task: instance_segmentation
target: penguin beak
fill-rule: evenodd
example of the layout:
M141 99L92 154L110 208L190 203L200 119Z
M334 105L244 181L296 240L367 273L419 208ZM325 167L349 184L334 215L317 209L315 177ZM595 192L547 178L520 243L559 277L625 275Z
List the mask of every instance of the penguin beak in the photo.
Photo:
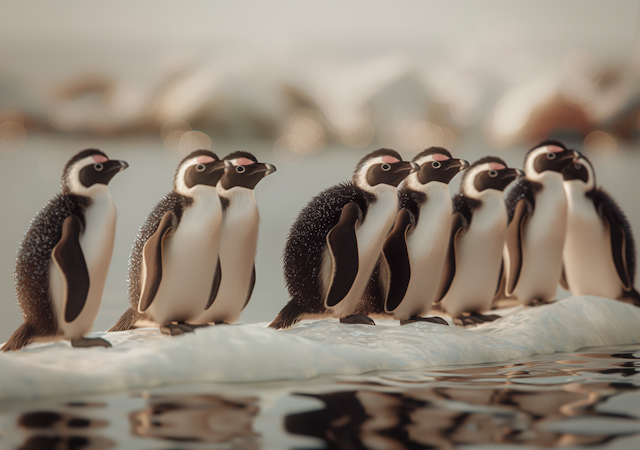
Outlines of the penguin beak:
M264 165L266 169L266 171L265 176L269 175L277 171L276 167L275 166L271 164L265 163Z
M233 169L233 164L229 161L228 160L224 160L225 170L224 172L225 174L229 172L232 167Z
M420 170L420 166L416 163L414 162L410 162L410 173L412 173L416 172Z
M515 169L517 176L518 177L524 177L525 175L524 171L523 171L520 169Z
M468 161L461 159L457 160L460 162L460 171L464 170L470 167L470 163Z
M109 160L108 163L105 163L106 168L106 172L110 172L115 171L120 172L128 168L129 166L127 162L120 160Z

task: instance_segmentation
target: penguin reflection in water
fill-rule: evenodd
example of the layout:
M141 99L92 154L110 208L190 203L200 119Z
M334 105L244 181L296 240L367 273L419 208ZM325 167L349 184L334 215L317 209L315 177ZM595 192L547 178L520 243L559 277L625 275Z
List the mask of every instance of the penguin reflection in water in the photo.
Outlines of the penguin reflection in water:
M118 173L129 166L125 161L111 160L101 151L89 148L78 153L66 164L62 176L62 192L54 197L33 219L19 248L14 275L17 297L25 322L16 330L3 347L2 351L15 351L32 342L70 340L73 347L111 346L107 341L100 338L87 338L82 336L90 332L101 303L115 238L116 212L108 187L110 180Z
M596 186L595 172L589 160L581 154L563 171L564 187L568 200L567 231L563 255L564 268L562 282L564 288L571 291L572 295L594 295L608 298L626 300L640 307L640 296L634 287L636 257L634 240L629 222L617 203L604 191Z
M174 179L174 189L155 206L140 229L129 259L128 295L131 306L121 317L110 331L121 331L143 326L159 326L163 333L173 335L193 331L195 321L204 310L208 308L216 297L220 285L221 271L218 256L222 219L222 208L216 187L227 165L212 152L207 150L197 150L188 155L179 163Z
M291 298L270 326L276 328L287 328L304 318L338 317L342 323L374 324L370 318L361 314L354 314L362 298L374 268L381 254L383 243L394 222L398 206L397 185L410 173L420 168L416 163L403 161L397 152L387 149L380 149L367 155L358 163L351 181L334 186L320 193L305 206L290 229L284 252L284 276Z
M546 141L531 149L526 155L524 165L525 177L518 180L509 192L506 202L510 221L507 229L503 276L497 298L505 294L531 306L547 303L553 300L562 274L562 256L567 224L567 201L563 185L563 172L572 162L576 154L557 141Z
M386 238L378 267L371 279L359 312L384 316L390 314L402 324L423 321L449 325L444 319L437 317L421 317L420 314L428 314L439 288L443 265L447 252L451 221L452 205L448 184L454 176L469 166L466 161L453 158L448 150L433 146L412 158L420 169L406 177L399 187L399 199L400 207L394 227Z
M522 171L508 167L502 159L489 156L476 161L464 174L460 187L461 193L453 198L454 209L448 253L437 302L440 308L453 317L455 322L464 325L480 323L497 319L498 315L485 315L480 313L490 309L497 287L502 266L502 255L506 234L508 215L502 191L517 177L524 175Z

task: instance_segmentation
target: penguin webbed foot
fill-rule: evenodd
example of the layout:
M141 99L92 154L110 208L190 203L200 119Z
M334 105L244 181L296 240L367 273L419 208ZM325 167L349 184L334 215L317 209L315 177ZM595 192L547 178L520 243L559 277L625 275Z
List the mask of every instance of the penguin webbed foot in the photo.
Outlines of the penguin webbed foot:
M444 319L436 316L430 317L413 316L408 319L401 320L400 323L402 325L418 322L427 322L439 324L449 326L448 322Z
M186 333L191 333L195 332L195 329L209 326L209 324L189 324L182 322L177 323L167 323L160 326L159 329L162 334L173 336L177 336L182 335Z
M375 325L375 322L369 317L363 314L354 314L340 319L340 323L351 324L358 324Z
M476 312L466 312L468 313L463 313L453 319L455 324L460 326L475 325L493 321L501 318L501 316L493 314L487 314L487 315Z
M111 348L113 345L104 339L100 338L93 338L82 337L78 338L72 339L70 341L72 347L77 348L102 347L107 348Z
M555 301L557 300L545 300L536 298L528 302L526 306L530 307L534 307L546 305L557 302Z

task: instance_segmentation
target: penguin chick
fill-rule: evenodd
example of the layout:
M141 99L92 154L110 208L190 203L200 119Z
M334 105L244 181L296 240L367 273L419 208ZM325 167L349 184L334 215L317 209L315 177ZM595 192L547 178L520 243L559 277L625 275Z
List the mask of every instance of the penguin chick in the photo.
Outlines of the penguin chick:
M524 166L525 177L518 180L510 190L506 200L509 219L504 255L504 287L506 296L515 298L526 305L532 306L552 301L562 274L562 255L566 232L567 210L567 202L563 184L562 172L573 160L576 153L557 141L545 141L531 149L525 157Z
M403 161L395 150L379 149L363 157L357 165L351 181L334 186L322 192L311 200L302 210L290 230L284 250L284 270L285 280L291 299L270 326L276 328L288 328L300 320L311 317L338 317L342 323L359 323L374 324L369 317L354 313L360 301L381 253L384 241L394 222L398 205L397 186L409 173L418 169L417 163Z
M640 307L640 297L634 286L636 257L634 240L631 227L626 216L612 197L596 185L595 172L591 163L584 155L580 154L563 172L564 186L568 201L567 232L563 254L564 268L562 285L574 295L592 295L614 299L625 299Z
M86 338L82 336L90 332L101 303L115 239L116 211L107 185L115 175L129 166L125 161L111 160L100 150L88 149L80 152L68 161L62 173L61 192L48 202L32 221L19 247L14 277L18 303L23 314L24 322L3 346L2 351L17 351L29 343L66 339L75 347L103 346L110 347L110 343L100 338Z
M255 186L266 176L276 171L275 166L259 162L251 153L239 151L228 155L224 159L230 166L217 184L217 188L223 208L222 228L219 252L220 265L223 274L217 295L212 304L198 318L198 323L230 323L237 322L241 313L248 303L255 284L255 267L254 260L256 255L259 223L259 216L254 191Z
M460 187L461 193L453 197L454 208L448 253L439 294L437 298L440 308L453 317L455 322L463 325L480 323L497 319L498 315L484 315L479 313L490 309L500 277L502 266L502 254L506 236L508 214L502 191L517 177L525 174L521 170L511 168L500 158L489 156L478 160L465 172Z
M174 178L174 189L153 208L140 229L129 258L128 296L131 306L109 331L121 331L143 326L158 325L164 334L177 335L193 331L198 318L211 304L216 297L222 275L218 257L222 217L222 209L216 186L227 166L210 150L196 150L183 159L178 165Z
M363 303L364 310L370 309L370 313L392 314L394 318L404 324L420 321L425 321L448 325L446 321L438 317L420 317L429 313L438 290L444 261L446 256L451 223L452 205L448 184L455 175L469 166L468 162L458 159L453 159L449 151L438 147L432 147L414 156L413 161L421 167L418 171L407 176L399 186L399 208L394 227L385 240L379 268L370 283L378 286L368 286L367 297Z

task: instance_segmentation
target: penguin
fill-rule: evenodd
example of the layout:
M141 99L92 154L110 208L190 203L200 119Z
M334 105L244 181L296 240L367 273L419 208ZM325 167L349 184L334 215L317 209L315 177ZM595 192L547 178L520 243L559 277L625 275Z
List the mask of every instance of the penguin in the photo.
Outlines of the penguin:
M460 193L453 198L454 209L446 261L437 301L438 307L454 318L454 322L464 325L480 323L497 319L498 315L485 315L480 313L490 310L502 269L502 254L506 236L508 216L503 192L507 186L525 173L518 169L509 168L502 159L488 155L476 161L464 174L460 187Z
M574 295L592 295L614 299L626 300L640 307L640 297L634 286L636 256L634 239L629 221L613 198L606 192L596 185L595 172L591 163L584 155L580 154L563 172L564 188L568 202L567 231L563 254L564 267L562 285Z
M269 326L277 329L290 327L301 319L315 317L338 317L341 323L375 324L367 315L354 314L363 295L381 253L384 241L395 220L398 204L397 185L410 173L420 168L416 163L404 161L396 151L388 149L378 149L362 158L355 169L351 182L344 182L321 192L304 207L290 229L283 255L285 280L291 299Z
M33 342L69 340L73 347L112 346L105 339L84 337L91 329L100 307L115 239L116 210L107 185L115 175L129 166L125 161L111 160L102 151L95 149L86 149L73 156L64 167L61 180L61 192L46 204L31 222L23 240L19 245L14 276L17 299L25 321L2 347L3 352L16 351Z
M509 219L504 252L504 292L507 297L513 297L529 307L553 301L562 272L562 256L566 232L567 214L567 201L563 185L563 170L572 163L576 153L557 141L544 141L531 149L525 156L524 165L525 177L518 179L509 191L506 201Z
M218 257L222 219L222 208L216 186L229 163L219 159L216 154L208 150L196 150L184 158L179 164L175 173L173 190L159 201L147 217L139 232L133 245L129 260L128 295L131 306L109 331L121 331L144 326L158 326L163 334L178 335L193 331L199 324L197 319L211 304L216 297L222 275Z
M248 152L238 151L228 155L223 159L232 165L218 182L217 187L223 210L219 258L223 274L217 295L212 304L196 320L200 323L232 323L237 322L241 313L248 303L252 294L256 277L254 260L256 255L259 223L259 216L254 191L255 186L266 176L275 172L277 168L271 164L259 163L255 156Z
M443 266L446 256L451 225L452 203L448 184L454 176L469 166L467 161L453 158L450 152L441 147L430 147L417 155L411 160L420 166L419 171L408 175L398 187L399 209L393 229L385 240L378 270L370 282L364 302L362 312L366 311L370 314L391 315L402 324L425 321L448 325L444 319L437 317L421 317L420 314L428 314L438 291Z

